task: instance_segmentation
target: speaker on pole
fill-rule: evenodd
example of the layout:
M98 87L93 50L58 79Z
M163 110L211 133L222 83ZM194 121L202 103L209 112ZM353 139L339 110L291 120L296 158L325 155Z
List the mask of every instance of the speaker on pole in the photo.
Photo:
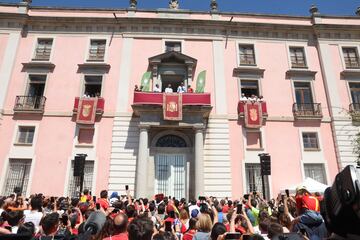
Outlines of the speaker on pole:
M270 155L260 155L261 172L261 175L271 175L271 159Z

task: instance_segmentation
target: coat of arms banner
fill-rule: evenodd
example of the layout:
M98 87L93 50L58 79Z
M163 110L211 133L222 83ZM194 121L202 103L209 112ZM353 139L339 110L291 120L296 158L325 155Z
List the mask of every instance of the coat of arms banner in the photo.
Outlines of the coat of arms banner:
M260 128L262 125L262 120L263 120L261 104L259 102L256 102L252 103L246 103L244 107L245 123L245 127L248 128Z
M163 94L163 110L164 120L182 121L182 94L172 93L168 93L170 94Z
M95 123L96 113L97 101L99 100L96 98L81 98L80 100L79 98L79 103L78 108L76 122L82 124L93 124Z

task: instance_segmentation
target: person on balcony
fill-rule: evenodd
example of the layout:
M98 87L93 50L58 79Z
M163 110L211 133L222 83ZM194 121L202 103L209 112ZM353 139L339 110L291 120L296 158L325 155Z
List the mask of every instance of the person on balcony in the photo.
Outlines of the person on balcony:
M260 96L257 98L257 102L261 102L259 103L264 102L263 96Z
M189 93L193 93L194 91L192 87L190 86L192 85L188 85L187 93L188 92Z
M250 98L247 100L249 100L253 103L257 101L257 96L253 94L252 94Z
M165 93L173 93L173 88L172 90L171 84L167 84L169 85L165 88Z
M83 98L90 98L90 96L86 91L83 96Z
M248 101L248 98L246 97L244 93L242 93L241 96L240 101L241 101L245 103Z
M185 87L183 82L182 81L179 87L178 85L177 92L178 93L185 93L186 91L186 87Z
M161 89L160 89L158 84L156 84L153 90L153 92L161 92Z
M135 85L134 90L136 92L140 92L140 90L138 86L139 85Z

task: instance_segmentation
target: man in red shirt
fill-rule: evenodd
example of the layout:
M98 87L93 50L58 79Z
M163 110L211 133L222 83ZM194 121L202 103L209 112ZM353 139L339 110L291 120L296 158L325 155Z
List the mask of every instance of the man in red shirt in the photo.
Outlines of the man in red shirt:
M301 186L296 189L296 205L297 209L300 214L304 212L306 210L312 210L318 212L320 211L320 206L319 201L316 197L311 195L309 191L308 192L305 186Z
M100 197L97 201L97 203L99 203L101 208L104 208L102 209L107 210L107 208L108 208L110 204L108 200L108 192L106 190L102 190L100 193Z

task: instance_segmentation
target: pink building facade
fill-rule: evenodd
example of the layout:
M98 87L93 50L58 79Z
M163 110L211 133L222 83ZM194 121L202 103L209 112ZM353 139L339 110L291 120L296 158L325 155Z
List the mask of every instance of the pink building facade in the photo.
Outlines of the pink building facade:
M268 153L271 157L271 175L265 178L266 196L273 197L281 190L301 182L308 176L329 185L339 170L348 164L355 164L356 158L352 152L352 140L359 130L354 122L360 101L360 73L359 69L360 17L329 17L315 13L310 17L233 14L217 12L195 12L179 9L139 10L133 9L74 9L31 7L26 2L18 4L4 4L0 6L0 143L0 182L1 194L10 194L16 186L25 194L41 192L47 195L75 196L79 188L79 178L73 176L75 154L86 154L84 187L97 194L103 189L122 193L126 184L138 196L150 197L160 192L173 196L192 198L202 195L236 198L249 191L262 191L261 183L259 154ZM198 74L206 70L205 93L183 93L183 117L181 121L164 121L162 105L153 99L162 99L162 93L134 92L134 85L140 85L144 72L151 71L150 92L157 83L162 90L170 83L174 89L183 82L196 90ZM263 112L263 124L257 128L247 128L244 113L238 110L242 94L264 96L267 113ZM89 97L99 98L95 123L87 126L76 122L76 98Z

